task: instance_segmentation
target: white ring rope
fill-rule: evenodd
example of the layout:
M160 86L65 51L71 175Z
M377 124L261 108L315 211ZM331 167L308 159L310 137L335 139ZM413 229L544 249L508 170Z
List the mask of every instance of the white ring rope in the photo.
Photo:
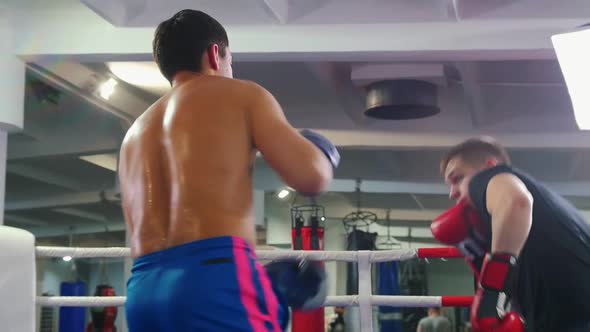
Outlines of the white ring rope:
M357 262L359 274L358 283L359 295L333 296L327 296L324 306L360 306L360 313L359 322L362 331L373 331L372 306L409 307L439 307L444 303L451 303L450 297L434 296L394 296L372 295L371 263L400 261L423 257L432 257L448 255L453 253L437 253L425 254L423 249L401 249L396 250L370 251L366 250L356 251L340 251L264 250L255 251L258 260L305 259L317 261L336 261ZM62 257L69 256L73 258L130 257L130 249L125 247L93 248L57 247L40 246L36 248L36 257ZM123 296L104 297L92 296L37 296L36 303L41 306L99 307L124 306L127 298ZM456 305L464 305L464 301L455 300Z
M36 300L37 304L43 306L52 307L56 306L63 307L96 307L125 306L126 296L120 296L100 297L96 296L38 296ZM442 296L386 296L374 295L369 297L369 301L371 305L378 306L407 307L424 307L441 306ZM359 306L359 295L348 295L346 296L328 296L323 306Z
M96 258L101 257L105 258L122 257L130 257L130 248L120 247L98 248L64 247L36 246L36 255L40 257L60 257L69 256L73 258Z
M103 297L93 296L37 296L36 301L38 305L51 307L55 306L74 307L97 307L120 306L124 306L126 300L126 296L107 296Z
M313 251L291 250L260 250L256 251L257 259L264 260L287 259L300 259L304 258L317 261L341 261L354 262L358 261L359 251ZM123 247L99 248L61 247L39 246L35 248L37 257L60 257L69 256L73 258L126 257L130 257L130 249ZM370 263L380 262L410 260L417 257L417 251L413 249L370 251L368 255Z

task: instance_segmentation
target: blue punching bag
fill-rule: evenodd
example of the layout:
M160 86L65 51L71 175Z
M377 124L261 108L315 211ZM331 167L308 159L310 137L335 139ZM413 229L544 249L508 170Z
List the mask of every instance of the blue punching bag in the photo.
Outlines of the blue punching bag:
M86 311L84 307L60 307L59 316L59 332L84 332L85 328ZM62 282L60 288L60 296L87 296L87 288L85 283L77 281L79 282Z
M400 295L400 288L398 274L398 262L384 262L378 264L378 295ZM380 332L401 332L403 324L401 308L381 306L379 308L379 314Z

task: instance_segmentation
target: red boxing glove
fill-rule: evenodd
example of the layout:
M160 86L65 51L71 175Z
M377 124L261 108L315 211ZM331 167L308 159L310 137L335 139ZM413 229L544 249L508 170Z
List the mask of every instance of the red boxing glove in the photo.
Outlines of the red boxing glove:
M516 276L517 258L509 254L496 253L491 255L486 255L481 272L478 289L475 295L471 309L471 322L473 332L524 332L524 322L518 313L510 311L510 300L513 282Z
M487 249L491 244L490 239L482 235L486 233L485 228L476 211L463 200L436 218L431 225L431 230L435 239L442 243L455 246L464 255L466 260L478 278Z

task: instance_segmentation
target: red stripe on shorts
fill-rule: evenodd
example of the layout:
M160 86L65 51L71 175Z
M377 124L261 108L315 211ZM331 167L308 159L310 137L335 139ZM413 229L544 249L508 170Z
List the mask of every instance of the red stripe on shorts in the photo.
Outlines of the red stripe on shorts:
M241 302L246 310L246 313L251 326L254 332L267 332L264 322L265 317L262 312L260 312L257 300L257 293L253 279L253 273L249 258L244 248L244 243L240 242L236 239L234 239L234 249L233 249L237 272L237 278L240 291Z

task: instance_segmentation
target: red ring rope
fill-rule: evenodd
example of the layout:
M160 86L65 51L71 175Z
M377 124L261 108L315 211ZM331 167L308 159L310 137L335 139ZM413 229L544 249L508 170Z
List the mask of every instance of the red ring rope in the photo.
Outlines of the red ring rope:
M457 249L453 247L447 247L443 248L421 248L417 249L418 258L462 258L463 254Z
M471 306L473 301L473 297L471 296L442 296L441 298L441 302L442 306L457 307L469 307Z

